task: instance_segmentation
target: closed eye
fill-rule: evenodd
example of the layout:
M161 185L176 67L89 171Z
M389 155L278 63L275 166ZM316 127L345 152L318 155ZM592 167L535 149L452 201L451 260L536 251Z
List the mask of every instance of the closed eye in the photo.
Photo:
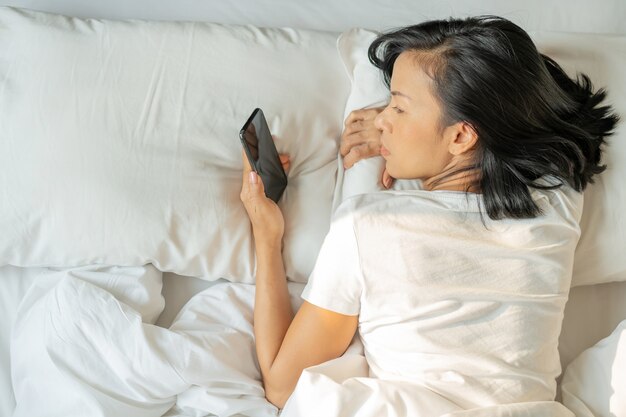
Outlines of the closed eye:
M401 114L399 113L404 113L404 110L403 110L396 106L392 106L392 109L397 112L395 113Z

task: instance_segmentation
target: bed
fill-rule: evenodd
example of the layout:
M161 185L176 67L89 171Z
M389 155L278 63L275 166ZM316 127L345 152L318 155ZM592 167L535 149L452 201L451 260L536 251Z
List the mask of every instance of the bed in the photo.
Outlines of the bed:
M279 0L224 2L156 0L96 2L25 0L0 3L0 216L0 415L256 416L277 415L278 410L265 401L254 354L251 320L255 267L250 228L239 200L241 164L237 131L254 107L263 107L280 151L292 155L289 185L280 204L286 219L284 258L294 308L309 275L337 205L350 195L379 190L380 159L372 158L344 172L337 154L343 120L351 110L383 103L387 94L363 53L374 32L427 19L488 13L505 16L529 31L541 50L556 59L572 75L585 71L598 87L607 87L609 103L626 120L626 81L621 73L626 65L626 3L616 0L589 2L494 1L298 2ZM623 122L610 140L605 160L609 168L585 193L581 237L576 251L571 289L558 339L561 369L555 402L449 410L449 416L626 416L626 227L621 219L626 206L626 130ZM307 372L308 383L321 386L319 391L300 391L284 415L444 415L435 409L403 408L404 400L382 392L353 391L351 403L328 387L366 373L357 339L341 359ZM417 185L399 180L397 189Z

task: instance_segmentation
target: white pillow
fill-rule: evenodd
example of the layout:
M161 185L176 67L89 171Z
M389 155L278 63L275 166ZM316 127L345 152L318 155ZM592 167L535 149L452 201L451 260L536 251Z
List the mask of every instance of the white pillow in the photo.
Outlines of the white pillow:
M307 279L328 227L336 172L335 162L342 125L341 116L349 89L336 49L336 34L292 29L270 29L191 22L118 21L76 18L4 7L0 9L0 109L3 139L0 143L0 231L0 265L35 266L68 266L90 264L142 265L150 262L162 270L212 280L222 277L235 281L254 282L254 257L250 225L239 198L242 164L238 131L254 108L263 107L279 150L292 156L289 183L281 203L286 222L284 256L288 278L301 282Z
M563 403L579 417L626 417L626 319L616 327L612 334L584 352L571 362L565 371L561 386Z
M609 137L603 160L608 166L607 170L596 178L596 182L585 190L585 206L581 221L582 234L576 250L572 282L572 286L618 281L626 281L626 259L625 253L626 223L619 221L626 209L626 188L623 183L626 176L626 80L623 76L623 70L626 66L626 36L544 32L530 33L540 51L553 58L573 77L578 71L588 74L596 88L605 87L608 91L608 103L612 104L622 120L613 136ZM367 48L378 33L361 29L353 29L342 34L338 42L340 54L353 82L345 113L358 108L369 107L385 98L380 86L381 76L376 83L373 71L378 71L367 59ZM354 194L382 190L379 180L384 164L380 157L357 163L354 167L343 172L341 160L338 165L340 170L334 196L333 208L337 207L342 200ZM396 181L393 189L418 187L418 184Z
M368 30L355 28L341 34L337 41L337 47L343 63L351 83L351 90L347 100L344 112L344 122L352 111L360 109L384 106L389 102L390 96L389 91L383 80L382 72L371 64L367 56L367 49L378 34ZM343 159L339 154L337 181L333 198L333 211L346 199L352 196L365 193L385 190L381 182L385 162L381 155L361 160L345 171L343 167ZM395 190L422 189L420 180L396 180L391 188Z

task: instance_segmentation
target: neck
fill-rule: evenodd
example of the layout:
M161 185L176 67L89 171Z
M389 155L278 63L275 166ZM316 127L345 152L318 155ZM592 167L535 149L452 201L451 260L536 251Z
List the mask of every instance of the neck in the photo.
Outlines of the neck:
M461 191L465 192L480 193L480 172L478 168L474 168L471 164L467 163L463 164L455 164L451 163L440 173L432 177L423 180L423 186L425 190L433 191L436 190Z

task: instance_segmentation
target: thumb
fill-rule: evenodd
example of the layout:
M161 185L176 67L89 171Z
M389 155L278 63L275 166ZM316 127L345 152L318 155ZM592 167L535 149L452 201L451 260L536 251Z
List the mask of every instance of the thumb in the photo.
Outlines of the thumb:
M250 171L248 177L248 182L250 187L250 191L254 194L258 194L264 192L264 189L263 184L261 179L255 171Z

